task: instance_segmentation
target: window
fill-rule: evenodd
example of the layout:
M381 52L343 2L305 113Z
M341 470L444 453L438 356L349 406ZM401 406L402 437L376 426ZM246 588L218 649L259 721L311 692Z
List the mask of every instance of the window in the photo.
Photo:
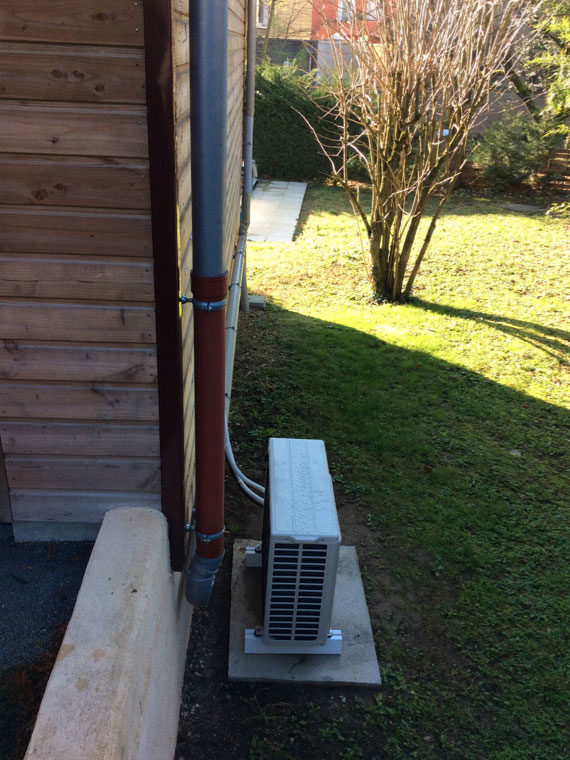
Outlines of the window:
M351 20L354 16L354 0L340 0L338 7L338 20L342 22L347 22Z
M378 21L381 15L381 10L382 9L378 8L377 0L366 0L366 20L371 21Z
M339 0L337 17L340 22L348 22L355 19L371 21L377 21L381 15L381 10L378 6L377 0L360 0L360 3L355 0Z
M263 27L267 27L269 15L269 2L266 0L259 0L258 9L258 25Z

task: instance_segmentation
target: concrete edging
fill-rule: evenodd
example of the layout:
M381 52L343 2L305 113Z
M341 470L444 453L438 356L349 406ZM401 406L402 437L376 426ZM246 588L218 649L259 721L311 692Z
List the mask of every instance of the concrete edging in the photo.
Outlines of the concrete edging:
M191 606L185 601L181 573L170 573L166 518L152 508L118 508L106 514L91 556L68 628L46 689L25 760L167 760L174 756L186 652L190 628Z

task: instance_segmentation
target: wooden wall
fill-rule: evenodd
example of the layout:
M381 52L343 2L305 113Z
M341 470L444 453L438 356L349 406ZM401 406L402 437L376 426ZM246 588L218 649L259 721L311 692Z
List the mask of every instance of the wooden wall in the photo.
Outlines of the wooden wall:
M190 278L192 266L191 164L190 157L190 77L188 4L183 0L175 0L174 7L175 116L176 126L176 164L179 224L179 265L181 294L191 298ZM191 303L181 307L182 331L182 353L184 428L184 491L188 522L194 502L195 480L194 358L193 353L193 313Z
M106 510L122 503L161 507L156 338L145 78L143 3L130 0L2 0L0 7L0 373L0 438L5 456L14 521L98 522ZM191 224L189 34L186 0L168 0L172 11L173 87L180 292L189 296L192 261ZM238 227L241 187L243 84L245 35L245 0L229 0L228 152L225 239L225 261L230 271ZM192 308L181 308L184 427L184 486L187 515L192 508L194 488L194 420Z
M2 0L0 11L0 435L4 452L14 521L96 522L111 505L132 504L160 507L160 486L153 276L146 113L143 7L131 0Z

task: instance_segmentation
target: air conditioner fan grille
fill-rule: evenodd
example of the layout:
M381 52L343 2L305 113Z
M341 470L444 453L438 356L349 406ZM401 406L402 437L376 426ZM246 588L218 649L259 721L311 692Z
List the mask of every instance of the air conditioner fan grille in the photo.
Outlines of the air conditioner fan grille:
M269 615L268 635L274 640L313 641L318 638L321 619L328 545L276 543L274 547L273 562L273 572L270 580Z

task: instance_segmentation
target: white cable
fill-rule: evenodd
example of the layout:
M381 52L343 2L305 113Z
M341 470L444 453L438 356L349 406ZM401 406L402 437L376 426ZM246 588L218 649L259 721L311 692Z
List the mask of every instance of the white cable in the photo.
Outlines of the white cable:
M244 485L248 487L248 491L254 490L263 496L265 492L265 488L243 474L236 463L231 444L227 422L225 424L225 451L229 466L240 485ZM262 501L257 503L264 503Z
M255 56L256 34L255 12L256 6L255 0L249 0L247 14L247 58L246 103L244 127L244 143L243 148L244 158L241 215L241 222L232 275L232 281L229 288L229 300L226 315L225 388L225 420L224 443L226 456L230 467L239 485L249 498L263 507L265 489L242 473L236 464L229 435L228 423L230 406L236 341L237 335L239 301L245 279L245 251L247 243L247 231L250 219L250 206L252 187L252 160L253 124L255 93Z

